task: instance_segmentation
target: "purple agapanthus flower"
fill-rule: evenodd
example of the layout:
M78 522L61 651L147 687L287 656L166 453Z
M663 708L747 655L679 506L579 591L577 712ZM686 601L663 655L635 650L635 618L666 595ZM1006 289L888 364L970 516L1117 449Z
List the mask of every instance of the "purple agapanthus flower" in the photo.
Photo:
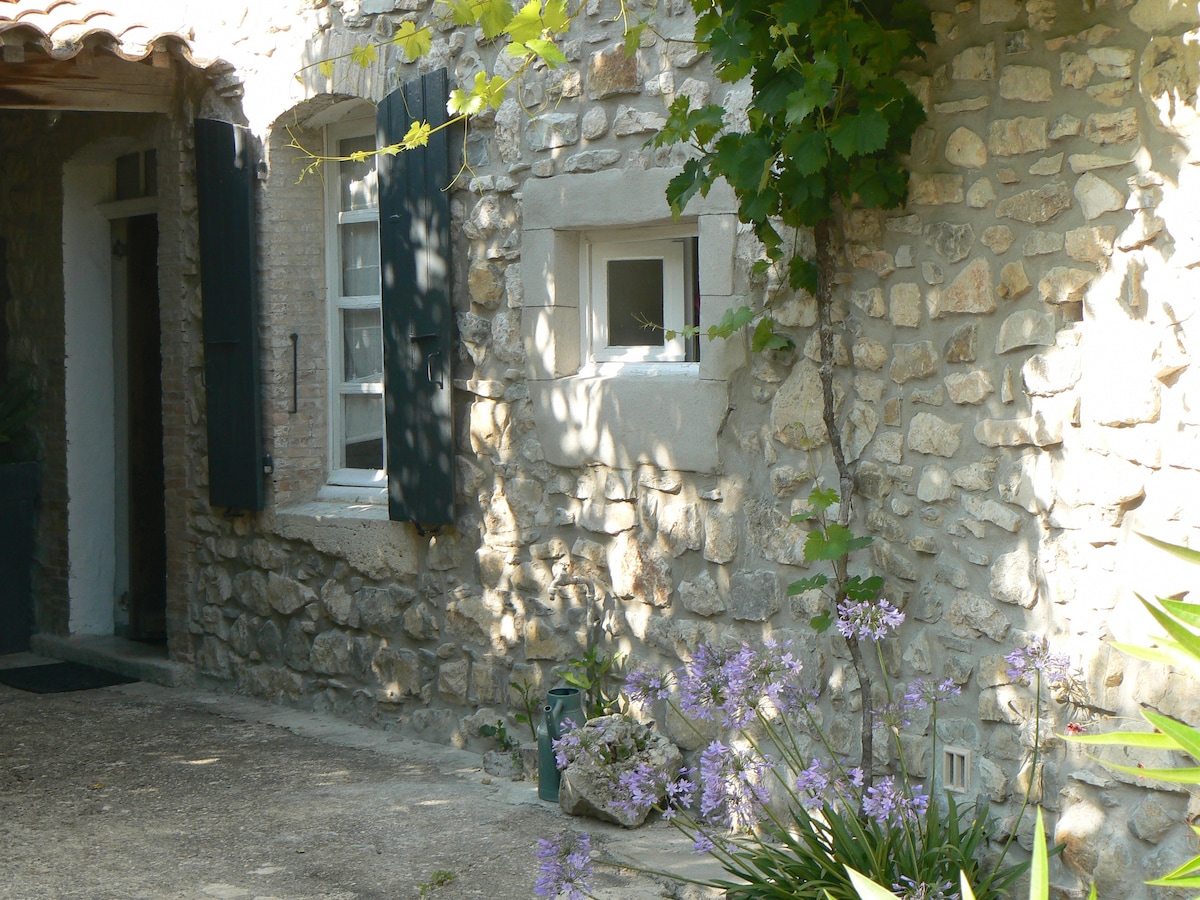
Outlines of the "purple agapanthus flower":
M765 699L776 709L788 712L796 711L805 700L799 677L803 664L784 646L768 640L760 648L744 643L739 646L700 645L691 661L677 672L680 706L687 715L702 720L720 719L725 727L737 729L746 727L761 708Z
M568 900L585 900L591 891L588 883L593 871L589 834L564 831L552 839L539 839L536 853L539 865L539 874L535 887L535 894L540 897L557 898L566 890Z
M862 807L864 814L884 825L897 826L907 823L915 824L920 816L924 815L928 808L928 797L919 785L914 785L906 791L892 776L884 776L865 791L862 801Z
M766 779L769 763L755 751L737 749L715 741L701 755L699 770L701 796L700 803L700 815L707 821L732 828L750 828L761 819L762 809L767 799Z
M904 621L905 615L885 598L874 600L857 601L846 599L839 603L837 609L837 629L844 637L870 641L878 641L884 638Z
M899 880L892 885L892 891L903 900L957 900L958 894L952 883L932 884L917 881L909 876L900 876Z
M557 768L563 770L584 750L581 733L570 720L564 720L562 736L552 744Z
M808 768L804 769L796 776L795 785L797 792L801 794L801 801L805 808L811 810L819 808L829 797L830 790L833 785L834 780L828 765L820 759L814 759Z
M1069 679L1071 660L1066 654L1052 652L1045 637L1040 637L1027 647L1013 651L1005 656L1008 667L1007 674L1014 682L1027 683L1040 677L1042 681L1051 686L1061 684Z
M927 708L934 704L946 701L953 697L958 696L961 692L961 687L948 678L938 682L929 679L917 678L907 686L903 699L910 709L917 710Z
M629 673L626 677L624 683L625 691L631 700L650 703L657 700L666 699L670 694L664 677L661 672L647 668L638 668Z

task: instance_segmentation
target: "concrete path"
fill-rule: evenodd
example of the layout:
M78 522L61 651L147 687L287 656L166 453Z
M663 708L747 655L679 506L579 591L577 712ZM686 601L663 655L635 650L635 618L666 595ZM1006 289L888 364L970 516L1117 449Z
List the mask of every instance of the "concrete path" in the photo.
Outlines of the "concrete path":
M140 683L83 692L39 695L0 686L0 900L142 900L382 900L533 897L536 840L565 828L588 831L602 861L594 876L597 896L610 900L715 896L619 867L628 863L690 874L714 874L693 856L686 841L662 822L632 831L565 816L558 807L538 801L533 783L502 781L483 773L479 755L226 694ZM23 654L0 658L0 667L51 661Z

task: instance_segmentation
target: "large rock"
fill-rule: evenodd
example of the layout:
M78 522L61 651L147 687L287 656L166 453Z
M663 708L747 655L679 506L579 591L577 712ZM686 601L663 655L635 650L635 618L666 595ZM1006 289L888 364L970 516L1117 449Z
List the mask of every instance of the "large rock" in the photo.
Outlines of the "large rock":
M823 417L823 397L817 366L808 360L803 360L795 366L787 379L776 393L772 403L771 416L771 427L775 439L786 446L795 449L821 446L828 442L828 434ZM835 409L841 406L845 391L835 382Z
M988 150L994 156L1013 156L1031 152L1046 150L1049 146L1047 131L1047 121L1045 117L1016 117L1012 119L995 120L989 125Z
M996 353L1001 354L1014 350L1037 346L1053 346L1055 342L1056 326L1053 314L1036 310L1018 310L1007 317L1001 325L996 345Z
M912 417L907 438L907 448L916 452L925 453L950 458L956 453L961 443L961 424L952 424L931 413L921 412Z
M974 229L968 224L956 224L948 222L938 222L930 225L925 229L925 243L951 263L959 262L968 256L975 240Z
M932 318L938 318L948 314L962 313L985 314L995 310L996 302L993 291L992 267L986 259L978 258L967 265L945 289L931 296Z
M1114 113L1095 113L1089 116L1083 127L1083 134L1089 141L1101 145L1107 145L1132 141L1138 137L1138 118L1136 109L1130 108Z
M1051 100L1053 95L1049 70L1039 67L1016 65L1004 66L1001 72L999 87L1000 96L1005 99L1029 102L1045 102Z
M1074 195L1079 202L1086 219L1090 221L1105 213L1123 209L1125 205L1125 194L1103 179L1090 172L1080 175L1074 189Z
M1071 206L1071 196L1065 183L1056 182L1034 189L1022 192L998 202L995 215L999 218L1007 218L1030 224L1043 224ZM1005 251L996 249L999 254Z
M673 586L668 562L648 543L640 541L629 532L624 532L612 544L608 552L609 571L613 574L612 584L614 592L619 596L637 599L657 607L669 606Z
M932 341L920 341L910 344L898 344L893 347L894 354L889 373L893 381L900 385L909 381L927 378L937 372L937 354Z
M589 59L587 75L587 92L589 99L595 100L619 94L635 94L641 92L642 80L640 72L638 55L626 56L624 47L619 45L610 49L593 53Z
M641 825L649 815L650 807L640 808L626 806L630 793L619 785L621 776L647 765L655 775L655 782L675 781L683 765L682 753L668 738L651 728L618 715L590 719L581 731L580 748L567 750L568 765L562 770L559 797L560 807L569 815L592 817L631 828Z
M988 159L987 147L982 138L974 132L965 127L960 127L952 133L947 141L945 152L947 160L954 165L974 169L984 168Z

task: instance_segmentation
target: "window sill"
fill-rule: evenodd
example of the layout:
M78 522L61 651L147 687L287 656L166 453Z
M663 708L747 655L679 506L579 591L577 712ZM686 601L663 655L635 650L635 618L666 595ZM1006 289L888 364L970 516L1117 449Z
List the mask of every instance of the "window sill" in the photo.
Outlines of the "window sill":
M720 465L716 438L728 411L727 382L699 378L694 364L657 364L643 377L644 366L622 366L620 371L597 374L593 371L547 381L529 381L534 421L542 438L547 461L558 466L573 467L597 463L627 470L645 462L669 470L713 473Z
M323 488L321 494L322 499L276 509L276 530L283 538L307 542L322 553L343 558L353 567L372 579L381 580L400 575L415 575L418 570L420 540L411 526L389 520L387 502L353 502L325 499L330 491L351 491L357 496L366 493L363 489L345 488Z

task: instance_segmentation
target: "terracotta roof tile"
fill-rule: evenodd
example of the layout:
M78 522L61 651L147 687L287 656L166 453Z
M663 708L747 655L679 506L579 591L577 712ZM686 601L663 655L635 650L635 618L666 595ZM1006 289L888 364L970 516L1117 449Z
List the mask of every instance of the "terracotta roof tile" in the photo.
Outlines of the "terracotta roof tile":
M0 0L0 44L10 47L36 47L56 59L70 59L86 48L104 48L127 60L143 60L155 51L174 47L191 64L204 69L217 62L217 56L197 53L192 28L180 20L173 2L149 2L142 0Z

